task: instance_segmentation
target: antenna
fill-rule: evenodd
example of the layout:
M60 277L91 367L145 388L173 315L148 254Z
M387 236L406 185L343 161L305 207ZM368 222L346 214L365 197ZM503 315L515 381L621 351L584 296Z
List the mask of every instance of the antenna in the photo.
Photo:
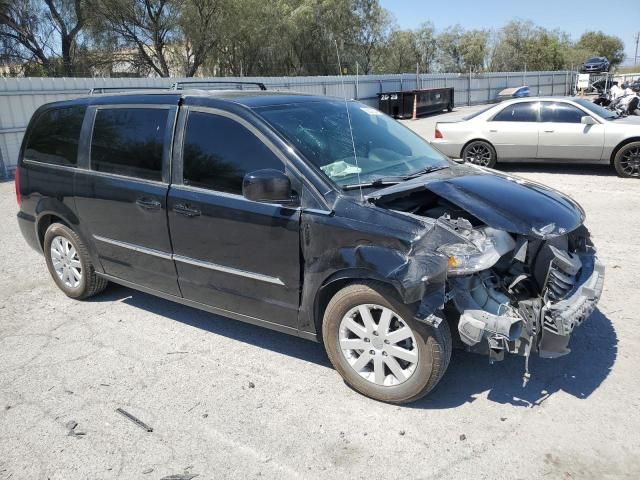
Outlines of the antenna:
M334 38L334 42L336 49L339 71L341 82L345 107L347 115L348 122L350 134L354 157L357 173L357 177L360 191L360 195L361 201L364 201L361 179L360 178L360 170L358 164L356 149L348 104L345 85L342 70L340 58L338 45L336 40Z

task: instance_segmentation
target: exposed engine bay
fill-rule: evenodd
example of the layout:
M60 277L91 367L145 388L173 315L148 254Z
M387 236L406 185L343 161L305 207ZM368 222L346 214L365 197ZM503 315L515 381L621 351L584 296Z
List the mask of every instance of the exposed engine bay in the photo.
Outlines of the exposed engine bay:
M470 351L489 355L491 361L503 360L505 352L525 356L527 360L524 379L525 385L528 380L528 360L531 352L538 352L541 357L554 358L569 353L568 344L572 331L592 313L601 295L604 278L604 266L598 261L588 230L582 224L571 231L564 231L552 223L542 227L532 226L528 235L493 228L465 210L427 190L378 200L377 205L420 219L428 229L420 242L423 246L447 257L448 263L444 313L453 328L456 324L461 343Z

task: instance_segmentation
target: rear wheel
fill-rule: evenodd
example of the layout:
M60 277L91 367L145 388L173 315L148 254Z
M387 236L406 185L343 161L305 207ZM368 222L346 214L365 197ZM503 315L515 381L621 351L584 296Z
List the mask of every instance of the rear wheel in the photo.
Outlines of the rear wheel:
M477 140L479 141L474 141L465 146L462 153L462 159L466 162L490 168L496 167L497 157L495 150L492 145L485 141Z
M616 154L614 161L614 166L618 175L624 178L640 178L640 142L631 142L620 149Z
M348 286L337 293L326 307L323 325L323 340L330 360L347 384L359 392L376 400L399 404L415 401L430 392L442 377L448 366L451 354L451 336L447 322L442 320L437 328L413 319L412 309L399 301L391 288L375 283L362 283Z
M108 281L98 276L89 256L85 245L74 231L66 226L59 223L55 223L49 226L45 234L43 248L45 258L48 269L57 286L69 297L77 299L82 299L90 297L102 291L106 288Z

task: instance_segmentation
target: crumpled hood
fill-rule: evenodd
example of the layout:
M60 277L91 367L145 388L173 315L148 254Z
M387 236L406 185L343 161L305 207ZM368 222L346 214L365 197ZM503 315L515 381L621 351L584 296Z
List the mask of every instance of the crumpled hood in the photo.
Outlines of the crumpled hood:
M457 165L379 190L366 197L375 204L378 200L392 199L425 189L461 208L491 227L512 233L541 238L550 238L572 231L583 223L585 215L581 207L569 197L551 188L510 175L479 167L467 165Z

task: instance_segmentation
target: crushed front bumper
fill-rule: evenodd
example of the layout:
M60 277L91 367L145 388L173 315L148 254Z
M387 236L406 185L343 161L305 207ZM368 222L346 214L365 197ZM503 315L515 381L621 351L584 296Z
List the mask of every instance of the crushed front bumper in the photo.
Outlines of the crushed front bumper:
M538 349L540 356L547 358L554 358L570 352L567 346L569 338L575 327L579 326L595 309L602 293L604 281L604 266L595 255L580 255L581 269L576 285L566 297L556 302L543 305L541 313L542 321L542 330Z

